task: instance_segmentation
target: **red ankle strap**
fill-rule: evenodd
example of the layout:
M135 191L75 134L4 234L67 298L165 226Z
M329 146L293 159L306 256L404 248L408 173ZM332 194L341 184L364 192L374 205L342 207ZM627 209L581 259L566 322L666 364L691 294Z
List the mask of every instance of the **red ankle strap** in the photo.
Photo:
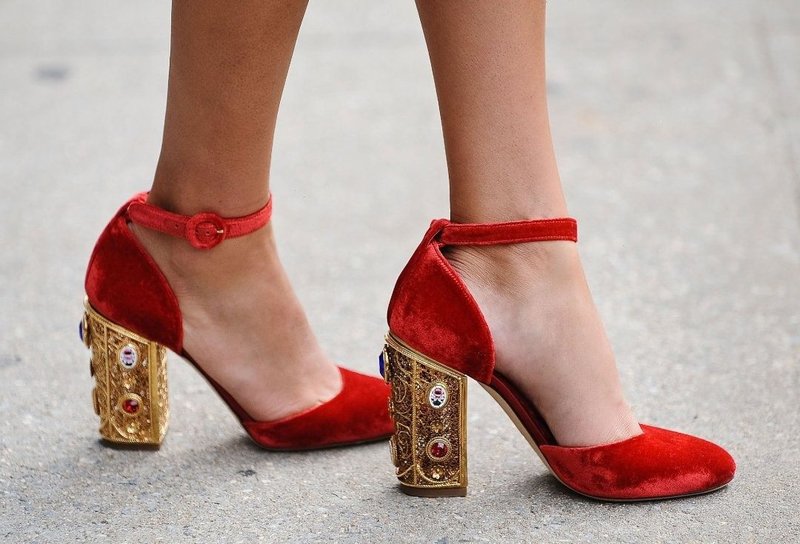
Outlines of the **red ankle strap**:
M146 202L143 194L141 199L134 200L128 207L127 214L131 221L141 226L187 240L194 247L198 249L211 249L226 239L242 236L253 232L265 226L270 220L272 209L272 195L262 208L255 212L246 216L231 218L224 218L213 212L201 212L191 216L187 216L174 213L161 209Z
M560 240L577 242L577 221L572 218L558 218L554 219L527 220L498 223L476 224L461 224L446 222L440 231L437 238L443 245L489 245Z

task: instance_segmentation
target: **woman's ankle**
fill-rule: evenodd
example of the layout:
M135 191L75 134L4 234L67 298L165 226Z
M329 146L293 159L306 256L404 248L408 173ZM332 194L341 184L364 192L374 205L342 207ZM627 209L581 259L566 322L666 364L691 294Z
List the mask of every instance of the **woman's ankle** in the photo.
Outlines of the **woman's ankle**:
M179 292L213 289L223 285L233 286L238 283L237 278L245 281L248 276L258 270L266 280L266 271L273 270L275 275L283 273L279 258L271 225L267 225L261 229L242 237L228 239L214 248L204 250L193 247L186 240L157 232L135 224L130 224L129 228L156 262L175 290Z
M569 215L556 167L543 172L520 167L520 173L512 175L506 172L489 169L482 173L470 173L468 178L450 179L450 219L455 223L492 223L523 220L565 217ZM530 183L535 178L536 184Z
M149 203L171 212L188 215L209 211L216 213L223 217L238 217L248 215L256 211L265 205L270 196L268 184L268 163L245 164L242 160L233 165L226 164L217 156L187 156L187 153L179 153L177 157L172 157L162 151L156 170L152 187L148 195Z
M555 282L566 287L577 281L585 281L579 256L575 244L571 242L554 241L523 244L515 244L492 246L451 246L444 249L445 256L466 281L480 287L508 295L513 297L530 289L535 289L544 282Z

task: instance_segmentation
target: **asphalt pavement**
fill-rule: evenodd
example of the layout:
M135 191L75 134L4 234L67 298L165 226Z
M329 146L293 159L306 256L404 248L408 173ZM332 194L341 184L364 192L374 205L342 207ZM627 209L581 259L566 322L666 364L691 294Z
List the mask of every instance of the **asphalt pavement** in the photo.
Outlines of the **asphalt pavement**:
M86 352L77 337L87 259L99 231L124 199L149 185L158 155L165 98L169 37L169 2L2 0L0 4L0 535L2 542L429 542L800 542L800 54L800 5L794 0L560 1L549 4L548 66L553 129L570 208L581 224L581 249L592 288L614 344L628 397L641 421L706 436L728 448L739 463L737 477L727 489L707 496L636 504L605 504L576 496L555 482L499 407L478 387L470 387L470 486L467 498L427 499L406 497L397 490L386 443L314 453L267 453L251 444L224 405L190 366L172 356L169 371L173 415L169 435L159 451L116 451L98 443ZM280 252L322 342L336 359L355 369L376 373L388 299L397 275L432 217L447 216L446 170L432 79L413 2L312 2L302 29L279 118L272 177Z

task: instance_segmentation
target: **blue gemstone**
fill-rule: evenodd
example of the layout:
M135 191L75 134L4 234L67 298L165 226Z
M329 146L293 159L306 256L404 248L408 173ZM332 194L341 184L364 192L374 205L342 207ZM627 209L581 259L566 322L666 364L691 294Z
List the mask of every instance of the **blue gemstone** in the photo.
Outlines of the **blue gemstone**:
M80 322L79 321L78 328L79 337L82 342L84 341L83 324L84 323Z
M383 353L383 351L379 356L378 360L379 364L379 371L381 375L385 377L385 363Z

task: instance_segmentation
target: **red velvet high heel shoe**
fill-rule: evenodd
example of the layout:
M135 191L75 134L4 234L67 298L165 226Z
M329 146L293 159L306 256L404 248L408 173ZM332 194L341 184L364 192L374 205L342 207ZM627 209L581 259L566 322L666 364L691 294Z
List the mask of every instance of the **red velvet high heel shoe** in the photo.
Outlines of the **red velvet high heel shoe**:
M183 348L183 323L178 301L165 276L128 227L130 222L181 238L199 250L210 250L228 238L243 236L265 226L270 219L272 200L252 215L235 218L223 218L214 213L199 213L190 217L171 213L146 203L146 193L141 193L123 205L101 235L94 249L87 271L85 312L80 327L80 337L91 352L91 373L97 382L93 392L94 409L101 419L100 434L105 441L136 445L160 445L166 433L169 415L166 366L166 349L179 354L195 366L229 406L251 438L263 448L278 450L302 450L368 442L390 437L393 429L387 406L389 389L378 377L371 377L342 368L342 391L330 401L296 415L276 421L257 421L248 415L230 394L203 371Z
M559 447L542 416L536 410L535 399L524 398L520 391L494 368L495 356L492 337L480 309L462 280L440 250L447 245L491 245L557 240L577 241L576 220L565 218L489 224L455 224L443 219L434 221L397 281L388 310L389 331L381 358L381 372L392 388L391 411L397 429L389 444L402 491L419 496L465 496L467 483L466 418L467 376L477 380L502 406L548 468L561 483L578 493L601 500L630 501L677 497L709 492L725 486L733 477L736 463L723 448L699 438L642 424L643 434L619 442L589 447Z

